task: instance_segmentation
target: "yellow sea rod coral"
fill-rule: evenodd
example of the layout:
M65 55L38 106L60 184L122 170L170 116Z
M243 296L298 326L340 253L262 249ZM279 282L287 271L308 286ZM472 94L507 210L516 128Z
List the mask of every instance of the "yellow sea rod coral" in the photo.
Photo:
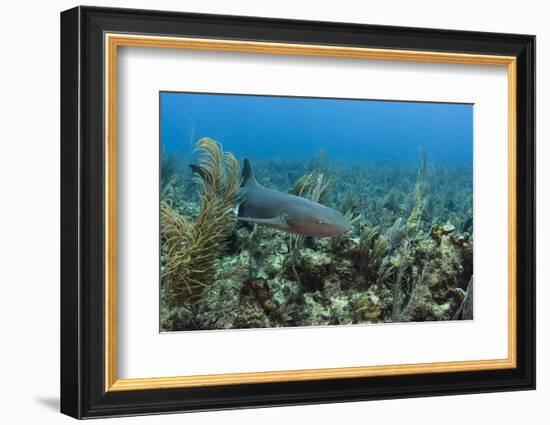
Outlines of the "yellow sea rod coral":
M202 153L199 162L202 171L199 180L201 186L200 213L195 223L191 223L166 202L161 202L161 237L167 253L166 262L162 275L163 288L172 305L177 305L185 302L194 303L201 300L204 289L212 283L220 271L219 262L226 250L226 241L235 226L236 218L232 211L236 204L239 185L239 169L238 162L232 154L223 152L222 148L212 139L204 138L197 142L197 149Z
M330 203L332 182L326 179L323 174L310 173L302 176L295 182L290 192L293 195L305 197L311 200L315 194L315 200L317 202L326 205Z

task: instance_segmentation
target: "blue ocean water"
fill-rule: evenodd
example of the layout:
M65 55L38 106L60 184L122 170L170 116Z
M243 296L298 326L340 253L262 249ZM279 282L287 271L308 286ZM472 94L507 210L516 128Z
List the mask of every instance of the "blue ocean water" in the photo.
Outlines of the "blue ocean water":
M189 154L193 149L195 142L202 137L209 137L221 143L224 149L233 153L239 158L281 158L310 157L323 148L331 159L378 161L385 160L408 162L417 160L419 147L423 148L428 158L438 164L471 165L473 148L473 104L463 104L390 101L214 94L167 92L162 92L160 96L161 144L165 154Z

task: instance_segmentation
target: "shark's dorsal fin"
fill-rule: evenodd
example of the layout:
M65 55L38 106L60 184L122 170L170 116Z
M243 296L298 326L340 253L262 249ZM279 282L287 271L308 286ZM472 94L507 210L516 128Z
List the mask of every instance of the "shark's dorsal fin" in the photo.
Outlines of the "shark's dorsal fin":
M243 163L242 176L242 187L249 187L259 185L256 179L250 163L249 160L245 158Z

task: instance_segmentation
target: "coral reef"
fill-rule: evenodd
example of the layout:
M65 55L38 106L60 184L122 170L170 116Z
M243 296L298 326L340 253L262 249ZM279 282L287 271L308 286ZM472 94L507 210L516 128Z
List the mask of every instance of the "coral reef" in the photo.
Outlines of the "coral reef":
M266 187L314 200L341 211L354 228L348 233L334 238L311 238L237 221L234 213L238 202L239 173L237 160L209 138L198 141L201 177L183 170L186 159L166 158L162 165L161 202L161 327L164 331L264 327L315 326L442 320L467 320L473 318L472 168L464 165L439 165L430 161L421 149L418 163L409 165L386 162L336 162L323 150L309 159L255 159L256 178Z

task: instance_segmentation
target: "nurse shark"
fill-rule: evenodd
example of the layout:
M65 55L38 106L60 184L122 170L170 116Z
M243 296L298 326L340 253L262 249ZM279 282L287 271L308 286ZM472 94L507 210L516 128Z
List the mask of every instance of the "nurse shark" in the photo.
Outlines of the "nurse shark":
M351 230L351 224L342 214L335 210L326 206L299 196L288 194L265 188L257 182L249 160L245 159L243 164L242 185L238 193L240 201L237 219L244 222L249 222L278 229L290 233L319 237L329 237L343 234Z

